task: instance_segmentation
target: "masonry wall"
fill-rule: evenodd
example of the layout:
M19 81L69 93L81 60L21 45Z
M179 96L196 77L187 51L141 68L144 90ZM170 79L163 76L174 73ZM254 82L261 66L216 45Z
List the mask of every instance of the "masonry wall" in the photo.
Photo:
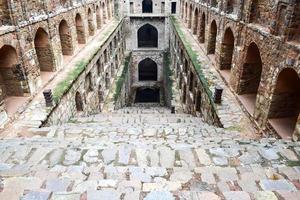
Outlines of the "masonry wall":
M229 0L211 1L189 1L181 0L180 15L186 26L192 30L196 28L198 30L194 33L199 39L199 43L203 45L206 49L208 54L212 54L210 49L214 42L212 39L212 24L215 23L217 27L216 44L216 49L213 53L215 57L216 66L221 73L224 68L223 62L228 63L226 68L230 73L230 78L227 83L232 87L236 94L238 99L239 95L246 93L250 93L255 95L256 99L254 103L254 113L248 113L249 117L259 126L261 130L271 134L276 132L269 123L270 116L274 116L274 110L270 110L272 103L276 97L275 90L276 85L279 74L285 69L291 69L300 76L300 65L299 61L300 49L299 33L294 32L300 28L299 14L300 3L296 1L273 1L269 0L255 1L248 0L240 1L232 5L233 9L228 10ZM251 60L247 59L248 48L253 44L257 47L261 61L261 74L249 69L254 67ZM224 45L229 44L225 36L226 31L232 32L234 38L232 60ZM247 78L250 82L244 82ZM299 134L296 130L294 135ZM255 57L253 54L249 57Z
M111 85L115 78L118 69L124 59L125 45L123 34L123 23L121 23L109 37L101 47L97 54L93 58L65 95L64 95L59 103L49 115L43 126L47 126L61 124L67 122L71 117L78 116L83 116L100 113L102 111L102 107L109 91ZM81 102L76 102L76 93L80 94ZM110 52L106 61L103 52L105 51ZM78 105L81 105L82 110L78 110ZM117 54L118 60L115 59ZM111 45L113 48L109 49Z
M78 39L76 21L76 16L79 15L81 19L81 26L80 43L85 43L89 39L88 24L88 10L91 10L91 17L90 23L98 30L113 17L113 4L111 0L102 1L98 0L86 2L78 1L49 1L45 2L27 1L16 1L18 2L6 1L2 2L6 7L0 8L0 23L1 27L0 36L0 60L9 60L9 55L6 50L6 46L12 48L15 53L17 59L8 63L6 62L0 66L2 86L0 89L1 96L0 103L1 121L6 121L11 116L7 116L4 100L7 96L23 96L32 97L46 83L42 81L41 76L42 71L52 72L56 73L64 67L64 62L65 56L72 56L78 49ZM45 36L42 41L47 40L47 44L43 44L40 48L35 41L41 29ZM10 80L10 90L15 92L9 93L5 92L6 88L3 86L8 85L8 74L12 74ZM97 27L97 23L102 25Z

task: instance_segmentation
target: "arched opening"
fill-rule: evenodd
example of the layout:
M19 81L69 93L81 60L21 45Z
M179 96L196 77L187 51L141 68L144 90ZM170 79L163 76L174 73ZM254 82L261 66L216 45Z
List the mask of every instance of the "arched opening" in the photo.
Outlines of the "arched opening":
M204 43L205 41L205 14L203 13L201 18L200 27L199 37L199 41L200 43Z
M216 43L217 31L217 27L216 22L214 19L211 24L210 31L209 39L208 40L208 54L215 54Z
M188 14L188 6L186 1L184 8L184 22L186 23L187 22Z
M107 90L110 86L110 79L109 74L107 71L105 74L105 87Z
M275 89L273 93L270 107L268 115L269 120L272 126L282 138L291 137L295 129L300 109L300 78L296 71L290 68L288 68L281 71L277 79L276 85Z
M93 17L90 7L88 10L88 23L89 35L92 36L94 35L94 30L95 32L94 28Z
M189 13L188 26L189 30L190 29L192 25L192 14L193 12L192 5L190 5L189 9Z
M97 29L100 29L101 27L101 15L99 7L97 5L96 10L96 17Z
M143 0L142 3L142 12L145 13L152 13L153 11L153 5L152 0Z
M155 88L139 88L136 90L135 103L160 103L160 93L159 89Z
M102 13L103 17L102 15L103 24L105 24L107 21L107 15L105 3L102 3Z
M103 86L99 85L98 89L98 93L99 107L100 112L101 110L101 104L103 103L104 99L104 94L102 88L102 87Z
M194 17L194 24L193 22L194 25L193 30L193 34L197 34L198 27L199 23L198 25L199 21L198 23L199 19L198 20L199 17L198 10L196 7Z
M89 92L93 91L93 86L91 73L90 72L86 75L85 80L85 91Z
M157 81L157 65L152 59L148 58L147 58L143 60L138 64L139 81Z
M241 71L241 74L238 89L238 93L240 96L242 103L243 103L250 114L253 114L254 112L257 94L261 78L262 68L262 63L259 49L255 43L251 43L248 48L245 62Z
M157 29L153 26L149 24L146 24L139 28L138 33L138 47L158 47L158 33Z
M227 0L226 12L230 14L233 13L235 13L235 10L238 6L236 0Z
M9 9L7 0L2 0L0 6L0 26L6 25L10 25L11 24L10 17Z
M201 111L201 91L199 90L197 91L196 100L196 111L199 112Z
M17 52L13 47L8 45L4 45L0 50L0 101L4 103L7 114L10 115L16 112L19 107L23 104L27 97L23 97L25 93L29 92L27 80L25 72L21 65L18 62Z
M221 45L220 56L220 70L228 70L229 75L232 65L232 61L234 46L234 36L232 30L229 28L228 27L225 31L224 37Z
M111 19L111 10L110 5L111 7L110 2L109 0L106 0L106 2L107 8L106 6L107 12L107 18L110 19Z
M250 9L250 20L249 18L250 23L257 23L259 21L260 15L260 11L258 3L258 0L252 0L252 1Z
M189 91L193 91L194 83L194 75L191 71L189 79Z
M83 111L83 103L81 95L79 92L76 92L75 96L75 100L76 110L80 112L81 111Z
M76 26L77 40L78 44L85 44L86 40L85 39L85 35L83 22L81 17L80 14L76 14L75 20Z
M186 84L183 85L182 97L182 101L185 105L186 103L186 92L187 94L186 89Z
M59 33L61 44L62 54L65 55L72 55L73 53L73 48L71 34L69 27L66 21L64 20L62 20L59 25Z
M50 45L49 41L49 37L45 30L41 28L39 28L36 33L34 40L35 49L39 64L40 71L44 71L49 72L55 71L54 68L54 63L53 54Z

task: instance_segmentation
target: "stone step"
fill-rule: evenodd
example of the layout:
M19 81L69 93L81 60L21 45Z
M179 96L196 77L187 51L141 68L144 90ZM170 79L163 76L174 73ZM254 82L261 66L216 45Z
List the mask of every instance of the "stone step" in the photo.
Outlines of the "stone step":
M103 199L107 197L115 199L125 199L127 194L130 200L153 195L153 191L163 191L162 196L170 195L186 199L220 199L234 195L245 200L249 196L262 195L262 199L288 199L292 196L299 195L300 166L299 161L300 150L296 142L272 139L255 140L237 139L206 139L201 142L197 141L192 142L186 141L171 141L157 138L151 141L141 140L117 142L110 140L100 140L95 137L80 141L76 140L72 141L42 137L25 139L19 138L0 140L0 168L1 184L3 189L0 193L0 199L17 199L21 198L33 200L40 196L44 197L39 199L58 199L93 199L92 196Z

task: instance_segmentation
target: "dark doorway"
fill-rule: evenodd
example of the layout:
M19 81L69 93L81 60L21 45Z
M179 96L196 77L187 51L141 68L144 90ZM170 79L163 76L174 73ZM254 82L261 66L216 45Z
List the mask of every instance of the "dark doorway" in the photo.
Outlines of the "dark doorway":
M300 87L299 89L300 82L300 78L296 71L290 68L286 68L280 72L279 76L278 76L275 89L273 93L270 107L268 115L268 118L271 124L280 136L284 138L291 137L295 129L300 110Z
M152 89L148 88L144 89L138 88L136 92L135 104L136 103L159 103L160 101L160 96L159 89Z
M138 31L138 47L158 47L158 33L157 29L153 26L149 24L145 24L145 25L141 27Z
M152 13L153 11L152 6L153 8L153 5L152 0L143 0L142 5L142 12L145 13Z
M138 67L139 77L139 81L157 81L157 65L152 59L148 58L146 58L139 63Z
M176 13L176 2L172 2L171 5L171 13L174 14Z

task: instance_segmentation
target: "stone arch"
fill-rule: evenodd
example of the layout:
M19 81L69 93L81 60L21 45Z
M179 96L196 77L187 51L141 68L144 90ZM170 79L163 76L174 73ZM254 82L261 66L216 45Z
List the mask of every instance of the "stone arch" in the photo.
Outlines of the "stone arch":
M198 8L196 8L194 14L194 21L193 26L194 24L193 30L193 34L197 34L198 28L199 18L198 20L199 16L199 13Z
M92 12L90 8L88 8L88 23L89 35L92 36L94 35L95 31L94 25L93 16Z
M110 86L110 79L109 74L107 71L105 74L105 87L107 90Z
M142 13L152 13L153 11L153 4L152 0L143 0L142 3Z
M147 23L138 29L138 47L158 47L158 33L157 29L153 26Z
M92 75L90 71L86 76L85 79L85 91L89 92L93 91L93 88Z
M199 90L197 90L196 97L196 110L197 112L201 112L201 97L202 99L201 95L201 91Z
M1 47L0 52L0 100L2 101L6 98L12 96L24 96L25 91L27 86L26 77L25 73L23 69L19 63L17 55L15 48L9 45L5 45Z
M261 14L260 11L260 7L259 0L252 0L250 8L250 12L249 21L251 23L257 23L261 20L259 20Z
M104 99L104 94L103 89L101 84L99 84L98 89L98 94L99 104L103 103ZM100 108L101 110L101 105Z
M55 71L54 66L54 58L52 50L50 44L49 40L49 36L47 32L42 28L38 28L38 29L35 35L34 41L34 45L35 49L39 64L39 67L41 71Z
M188 22L188 28L191 29L192 25L192 17L193 11L192 4L190 4L189 9L189 15L188 19L189 17Z
M189 91L193 91L194 87L194 75L191 71L190 73L189 80Z
M146 87L148 88L137 88L136 93L135 99L135 103L159 103L160 101L160 92L159 88L150 88Z
M78 13L77 12L75 19L76 30L77 36L77 42L80 44L85 44L86 42L84 27L83 21L80 14Z
M210 26L210 30L209 34L208 43L207 50L208 54L215 54L216 43L217 33L217 25L215 20L213 20Z
M182 101L185 105L186 104L186 100L187 96L186 98L187 94L187 93L186 89L187 90L185 82L183 85L182 96Z
M231 70L232 65L232 61L234 48L234 44L235 40L234 35L230 27L228 27L225 31L221 45L220 54L220 64L219 68L222 70Z
M75 100L76 110L80 112L83 111L84 106L81 94L77 91L75 95Z
M149 58L147 58L138 63L138 73L139 81L157 81L157 66L156 62Z
M72 39L71 32L67 23L65 20L61 20L60 24L59 25L59 33L61 45L62 53L64 55L71 55L73 54L73 50Z
M8 1L7 0L3 0L1 1L0 10L0 26L5 25L10 25L11 23L9 9L8 5Z
M205 41L205 13L203 13L201 17L200 27L199 36L199 41L200 43L204 43Z
M299 117L300 107L300 77L294 69L290 68L285 68L278 75L274 91L273 90L272 98L268 114L268 118L272 126L277 132L281 137L291 137L295 129L297 122L297 118Z
M188 5L186 1L184 8L184 14L185 12L184 17L184 22L186 23L187 22L188 14Z
M255 106L258 90L260 83L262 71L262 62L259 47L253 42L248 46L244 63L242 67L241 72L237 93L243 96L239 96L242 98L242 102L245 106L251 115L252 114L254 113Z
M107 21L107 12L106 7L104 1L102 4L102 10L101 8L102 12L102 20L104 21L102 21L104 25Z
M97 29L100 29L101 27L101 14L99 6L97 4L96 9L96 17Z

